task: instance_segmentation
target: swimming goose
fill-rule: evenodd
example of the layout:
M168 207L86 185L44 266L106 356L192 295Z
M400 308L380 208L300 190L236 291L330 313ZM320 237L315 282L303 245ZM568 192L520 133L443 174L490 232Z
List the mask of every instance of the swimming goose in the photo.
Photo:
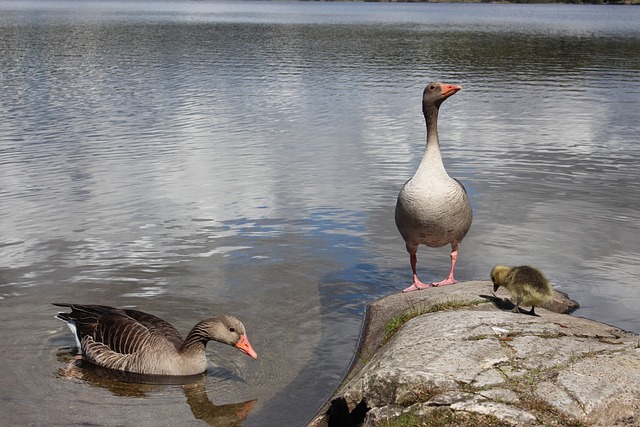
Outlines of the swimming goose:
M257 360L257 355L247 338L244 325L234 317L226 315L210 318L197 323L184 340L178 331L170 324L154 315L131 309L120 309L107 306L57 303L53 305L71 308L71 313L61 312L56 317L66 322L74 334L79 348L85 359L97 365L107 368L122 371L152 375L164 375L187 376L203 373L207 367L205 350L207 342L212 340L233 346Z
M405 241L413 274L413 284L402 291L409 292L436 286L441 286L458 283L453 276L460 243L470 228L472 221L472 209L465 189L461 183L448 175L443 164L439 144L437 125L439 107L444 100L459 91L462 87L441 83L430 83L423 91L423 113L426 121L427 135L426 149L420 164L413 177L404 184L398 196L395 213L395 221L398 229ZM417 277L417 252L420 244L432 247L440 247L451 244L451 267L448 277L439 282L424 284Z
M512 312L519 313L519 305L531 306L530 315L536 315L534 311L535 306L539 306L552 299L553 295L553 291L551 285L542 273L538 270L529 266L509 267L501 265L496 265L491 272L491 279L494 284L494 292L498 290L500 286L504 287L511 293L515 306Z

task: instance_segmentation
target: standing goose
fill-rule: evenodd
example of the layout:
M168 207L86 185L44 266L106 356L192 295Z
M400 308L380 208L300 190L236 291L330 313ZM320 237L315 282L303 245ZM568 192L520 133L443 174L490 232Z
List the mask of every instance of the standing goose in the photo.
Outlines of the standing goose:
M441 286L458 283L454 277L454 270L457 258L457 251L460 243L470 228L472 221L472 209L464 187L460 182L448 175L443 164L439 145L437 125L439 107L444 100L459 91L462 87L441 83L429 83L423 93L423 113L426 121L427 135L427 144L422 160L413 177L404 184L398 196L395 213L395 221L398 229L405 241L413 274L413 284L402 291L409 292L436 286ZM451 244L451 268L447 278L439 282L424 284L418 279L416 266L417 262L417 251L420 243L431 247L440 247Z
M99 305L61 304L57 303L53 305L71 308L71 313L60 312L56 317L66 322L76 338L78 346L85 359L99 366L115 370L152 375L188 376L203 373L207 367L205 350L207 342L211 340L234 346L256 360L258 356L247 339L244 325L234 317L226 315L210 318L197 323L184 340L178 331L170 324L154 315L131 309L121 309Z

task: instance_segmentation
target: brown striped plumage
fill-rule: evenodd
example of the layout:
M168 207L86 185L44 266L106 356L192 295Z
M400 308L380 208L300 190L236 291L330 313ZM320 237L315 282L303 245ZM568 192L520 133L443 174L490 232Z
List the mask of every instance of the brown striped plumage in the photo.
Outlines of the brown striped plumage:
M194 375L206 371L206 360L205 349L208 341L213 340L234 346L254 358L258 357L247 340L244 326L236 317L225 315L203 320L194 326L185 340L172 325L154 315L131 309L122 309L99 305L61 304L53 305L71 308L71 313L59 313L56 317L66 322L74 333L79 347L85 359L99 366L122 371L154 375Z

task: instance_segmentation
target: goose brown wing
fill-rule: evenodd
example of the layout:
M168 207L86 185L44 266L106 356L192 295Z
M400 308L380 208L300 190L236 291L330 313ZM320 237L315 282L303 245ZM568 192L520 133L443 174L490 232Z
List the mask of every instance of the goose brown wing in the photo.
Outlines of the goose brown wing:
M148 328L133 318L127 315L124 310L115 310L104 315L99 318L92 338L94 342L102 344L112 351L123 355L132 354L146 347L154 336Z
M126 314L121 310L113 307L100 305L90 305L59 303L54 303L53 305L61 307L66 307L71 309L71 313L58 313L57 317L75 326L79 343L86 336L94 337L95 332L97 329L101 319L115 313Z
M130 309L125 309L124 312L130 317L134 319L147 328L150 333L160 335L164 337L174 345L178 350L184 341L180 333L169 323L158 317L148 313Z
M94 334L85 336L81 342L82 351L86 358L97 365L112 369L130 372L143 372L146 367L140 365L154 348L162 348L162 343L158 343L157 337L153 334L143 325L119 310L101 317L98 321Z

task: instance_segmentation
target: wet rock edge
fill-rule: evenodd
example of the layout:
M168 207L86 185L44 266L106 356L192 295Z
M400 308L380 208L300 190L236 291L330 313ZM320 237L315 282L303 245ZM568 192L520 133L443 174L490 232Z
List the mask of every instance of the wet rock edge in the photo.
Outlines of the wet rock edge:
M555 292L554 299L539 310L539 317L509 312L508 292L501 290L493 296L491 281L473 281L406 294L393 294L375 301L368 306L357 352L343 381L309 424L313 426L386 425L394 419L415 420L417 425L558 425L593 426L640 425L640 341L636 335L605 324L570 315L579 305L563 293ZM406 316L406 323L391 337L386 329L391 319ZM440 358L457 358L459 373L448 372L450 365L433 363ZM479 360L489 368L477 372L475 365L465 366L465 357ZM441 342L440 357L428 356L434 342ZM488 356L498 353L502 356L494 359ZM417 365L412 360L424 358ZM447 329L451 323L459 328Z

